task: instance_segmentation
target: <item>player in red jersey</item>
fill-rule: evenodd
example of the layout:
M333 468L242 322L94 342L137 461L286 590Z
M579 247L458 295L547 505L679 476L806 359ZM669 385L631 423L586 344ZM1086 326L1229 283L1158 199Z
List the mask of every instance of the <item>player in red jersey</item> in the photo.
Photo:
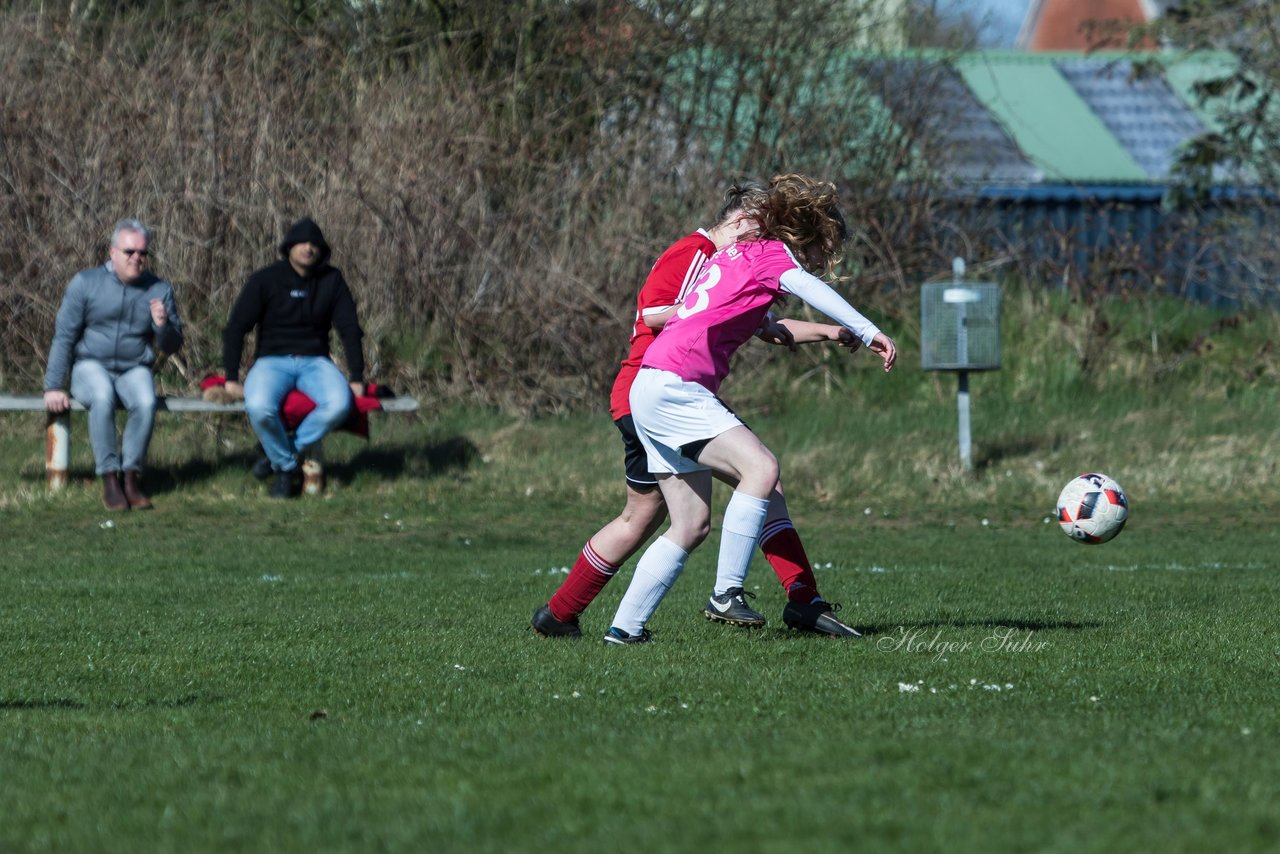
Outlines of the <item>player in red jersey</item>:
M534 613L531 626L540 634L551 637L580 637L579 617L618 570L656 531L666 517L666 507L632 422L629 394L645 352L691 288L710 255L757 229L756 222L742 213L743 199L763 189L753 185L735 185L728 192L715 226L686 236L667 249L654 265L639 294L629 353L622 363L611 393L611 412L624 444L627 498L622 512L592 536L582 548L568 576L548 602ZM786 592L789 601L783 618L791 627L839 637L856 637L859 633L836 618L834 606L821 599L807 554L790 518L780 487L773 499L758 543ZM854 350L861 343L841 326L786 320L769 328L762 336L775 343L793 344L830 340ZM764 621L726 620L709 611L711 620L756 626Z

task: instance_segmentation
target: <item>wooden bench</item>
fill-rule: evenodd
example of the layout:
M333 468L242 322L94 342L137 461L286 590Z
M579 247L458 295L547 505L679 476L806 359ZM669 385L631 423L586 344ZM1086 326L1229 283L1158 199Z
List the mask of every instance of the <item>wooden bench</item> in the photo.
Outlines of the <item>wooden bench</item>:
M70 411L58 414L47 413L45 462L48 490L53 491L61 490L67 484L70 459ZM201 398L166 396L158 396L157 401L157 412L234 414L246 412L243 403L212 403ZM308 494L320 494L324 488L323 450L319 442L309 448L302 465L304 477L303 491ZM0 395L0 411L33 411L46 412L43 395ZM410 396L380 398L381 409L376 411L407 413L415 412L419 407L418 401ZM71 411L85 411L84 407L79 401L71 400Z

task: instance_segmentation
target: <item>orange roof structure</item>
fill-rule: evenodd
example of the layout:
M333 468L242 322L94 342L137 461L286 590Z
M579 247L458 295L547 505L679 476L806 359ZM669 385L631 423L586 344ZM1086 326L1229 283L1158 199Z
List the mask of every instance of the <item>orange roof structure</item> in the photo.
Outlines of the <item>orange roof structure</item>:
M1082 51L1097 47L1097 35L1091 35L1086 22L1127 22L1135 24L1145 23L1155 17L1157 10L1151 0L1032 0L1017 41L1018 48L1031 51ZM1152 42L1143 46L1153 49L1157 46Z

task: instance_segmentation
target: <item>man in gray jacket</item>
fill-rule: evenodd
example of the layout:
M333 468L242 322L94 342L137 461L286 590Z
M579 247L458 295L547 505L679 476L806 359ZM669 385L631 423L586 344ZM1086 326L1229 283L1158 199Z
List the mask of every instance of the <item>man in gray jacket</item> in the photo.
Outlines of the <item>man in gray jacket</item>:
M48 412L63 413L70 407L67 379L70 374L69 394L86 407L96 470L103 482L103 501L108 510L147 509L153 505L138 483L152 432L156 402L152 368L157 355L177 352L184 340L172 286L148 272L150 230L137 219L124 219L114 226L107 264L79 272L69 284L59 309L44 382L44 402ZM118 453L115 411L119 404L128 412L121 449Z

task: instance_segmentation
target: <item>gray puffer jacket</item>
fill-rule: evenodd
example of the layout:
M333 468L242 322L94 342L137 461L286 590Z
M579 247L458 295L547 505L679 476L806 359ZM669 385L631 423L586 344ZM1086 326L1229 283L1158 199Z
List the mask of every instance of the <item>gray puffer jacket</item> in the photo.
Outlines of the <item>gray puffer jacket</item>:
M127 285L119 281L109 263L79 272L71 281L59 309L44 382L44 391L65 389L72 362L84 359L98 361L112 372L122 372L140 365L152 366L158 352L175 353L183 344L183 334L172 286L149 273L133 284ZM168 316L166 326L158 327L152 323L150 308L151 299L163 300Z

